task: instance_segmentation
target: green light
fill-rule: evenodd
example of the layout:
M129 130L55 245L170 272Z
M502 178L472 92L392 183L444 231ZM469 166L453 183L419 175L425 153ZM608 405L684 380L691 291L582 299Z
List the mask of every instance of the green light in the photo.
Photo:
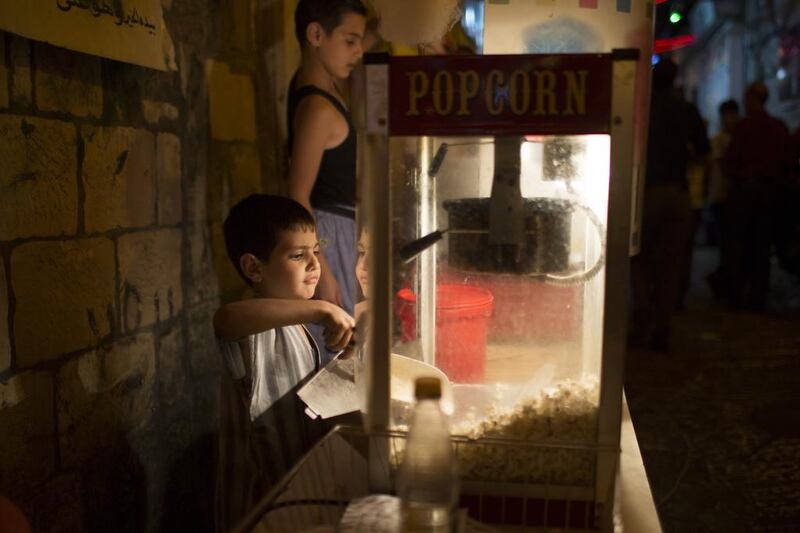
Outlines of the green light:
M680 22L682 18L681 14L677 12L672 12L669 18L670 22L674 24Z

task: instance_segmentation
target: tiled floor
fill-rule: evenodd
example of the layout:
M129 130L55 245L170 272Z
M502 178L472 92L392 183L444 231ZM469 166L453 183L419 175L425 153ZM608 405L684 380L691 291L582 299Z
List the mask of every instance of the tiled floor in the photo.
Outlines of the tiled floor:
M774 268L770 306L764 314L734 313L712 303L702 276L713 268L713 251L701 248L696 251L694 283L684 312L676 317L672 350L666 354L643 351L629 352L626 365L626 394L660 519L666 533L763 531L768 532L800 532L800 282Z

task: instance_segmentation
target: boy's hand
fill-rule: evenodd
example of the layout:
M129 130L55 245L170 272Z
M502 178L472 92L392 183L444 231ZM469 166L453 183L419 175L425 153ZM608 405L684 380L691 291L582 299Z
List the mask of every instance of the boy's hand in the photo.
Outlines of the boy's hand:
M339 360L346 360L351 358L355 355L356 351L356 347L351 344L346 347L338 357Z
M349 343L352 337L354 331L355 323L354 319L345 311L336 305L326 302L322 302L324 305L324 311L323 316L320 322L324 327L324 338L326 347L332 351L339 351L344 349Z

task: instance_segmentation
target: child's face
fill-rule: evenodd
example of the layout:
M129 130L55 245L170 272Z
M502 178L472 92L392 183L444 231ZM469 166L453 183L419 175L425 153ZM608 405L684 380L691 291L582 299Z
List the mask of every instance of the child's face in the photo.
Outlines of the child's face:
M334 76L340 79L347 78L363 55L362 42L365 33L366 19L362 16L353 12L342 15L342 23L329 33L324 32L319 43L319 51L320 59L327 70Z
M368 234L366 231L362 231L357 246L356 276L363 294L366 298L368 295L368 269L367 264L368 258L367 254Z
M267 297L289 299L308 299L312 297L318 282L320 274L320 263L318 257L320 250L315 230L291 230L281 232L278 242L268 261L262 263L262 278L257 288L262 296Z

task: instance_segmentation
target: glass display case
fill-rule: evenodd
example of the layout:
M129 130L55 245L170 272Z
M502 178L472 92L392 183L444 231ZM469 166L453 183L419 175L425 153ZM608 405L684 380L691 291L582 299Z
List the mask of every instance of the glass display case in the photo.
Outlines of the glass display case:
M356 373L367 431L404 431L411 407L395 393L401 380L397 362L408 359L435 367L450 383L443 407L451 413L453 435L468 442L458 457L462 478L462 503L477 520L510 523L506 512L487 517L485 497L496 497L500 509L522 508L526 517L550 506L572 508L577 525L609 529L619 446L623 363L636 166L637 132L643 119L637 112L642 86L637 83L640 50L623 49L600 53L525 54L367 58L359 169L361 180L359 212L360 244L365 254L365 313L356 330L364 344ZM403 446L391 446L370 456L373 490L391 490L380 465L399 463ZM491 39L486 39L484 51L492 50Z

